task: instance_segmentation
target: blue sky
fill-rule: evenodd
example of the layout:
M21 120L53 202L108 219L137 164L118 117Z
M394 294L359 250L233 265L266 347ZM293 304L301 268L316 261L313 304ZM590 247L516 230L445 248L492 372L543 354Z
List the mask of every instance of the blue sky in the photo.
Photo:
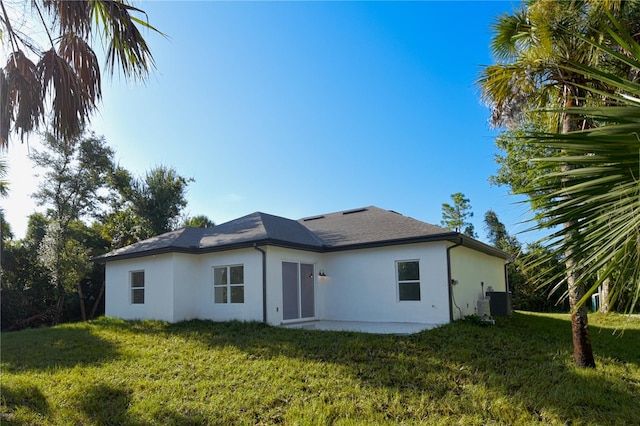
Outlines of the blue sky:
M148 32L158 69L145 84L130 83L118 76L103 81L103 103L91 126L115 149L118 163L138 175L159 164L173 166L182 175L196 179L189 187L187 214L205 214L218 224L257 211L295 218L370 205L393 210L436 225L441 221L441 205L452 193L462 192L472 201L475 228L484 240L482 217L492 208L512 233L525 230L526 209L503 188L489 186L488 177L496 171L494 138L497 133L488 127L489 110L482 104L475 82L482 65L492 64L489 48L492 21L501 14L513 11L518 2L197 2L143 1L135 4L146 11L152 24L168 35L168 39ZM2 201L16 237L23 237L28 215L38 209L27 196L36 189L32 170L25 158L27 147L15 142L9 147L11 198ZM30 147L37 147L37 137L31 137Z

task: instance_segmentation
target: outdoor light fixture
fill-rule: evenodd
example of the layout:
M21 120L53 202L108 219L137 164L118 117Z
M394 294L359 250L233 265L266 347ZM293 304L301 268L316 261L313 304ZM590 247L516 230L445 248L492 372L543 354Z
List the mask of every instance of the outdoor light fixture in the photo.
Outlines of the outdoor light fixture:
M322 277L326 277L326 275L324 271L325 270L320 270L319 272L319 276Z

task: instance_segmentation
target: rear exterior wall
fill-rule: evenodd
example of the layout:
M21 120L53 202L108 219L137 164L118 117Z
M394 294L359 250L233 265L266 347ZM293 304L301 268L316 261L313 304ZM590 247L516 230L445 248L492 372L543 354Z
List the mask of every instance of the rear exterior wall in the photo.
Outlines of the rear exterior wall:
M326 278L320 278L318 283L319 319L330 320L384 322L404 322L440 324L449 322L449 311L447 281L446 246L444 242L433 242L344 251L326 254L323 261ZM397 278L397 261L419 261L420 283L420 301L400 301Z

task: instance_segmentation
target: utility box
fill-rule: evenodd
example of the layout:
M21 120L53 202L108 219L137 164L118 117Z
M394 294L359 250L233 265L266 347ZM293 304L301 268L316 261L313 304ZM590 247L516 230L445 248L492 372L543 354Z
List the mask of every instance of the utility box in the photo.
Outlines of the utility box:
M477 315L481 318L485 319L486 318L490 318L491 316L490 305L490 301L487 299L482 299L477 301Z
M493 291L489 292L486 292L486 296L490 299L490 311L492 316L508 316L512 315L511 292L498 292Z

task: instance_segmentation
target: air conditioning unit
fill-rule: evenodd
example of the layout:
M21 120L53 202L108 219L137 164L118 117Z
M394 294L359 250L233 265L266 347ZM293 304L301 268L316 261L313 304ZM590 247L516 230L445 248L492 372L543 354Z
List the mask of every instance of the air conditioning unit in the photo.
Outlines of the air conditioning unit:
M492 316L512 316L511 296L511 292L503 292L487 291L486 295L490 302L490 309Z

